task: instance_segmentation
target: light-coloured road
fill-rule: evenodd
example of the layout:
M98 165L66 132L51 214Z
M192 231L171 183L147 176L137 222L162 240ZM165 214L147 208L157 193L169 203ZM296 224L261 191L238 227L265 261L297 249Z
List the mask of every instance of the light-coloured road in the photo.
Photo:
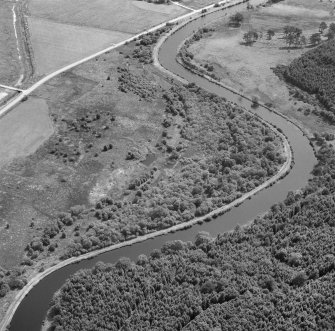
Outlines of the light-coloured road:
M20 92L21 92L25 91L19 88L10 86L9 86L1 84L0 83L0 87L6 89L12 90Z
M163 27L168 23L174 23L179 22L192 17L192 15L199 13L204 9L208 9L213 8L214 4L207 6L183 15L174 19L164 22L158 25L127 39L116 44L114 44L100 51L93 54L73 63L62 68L54 72L49 74L18 95L18 96L10 101L4 106L0 110L0 118L19 103L22 101L34 91L42 85L47 82L51 79L58 75L79 65L103 54L107 52L115 49L123 45L136 39L141 36L151 32L153 32ZM220 4L224 4L231 1L229 0L225 0L218 3Z

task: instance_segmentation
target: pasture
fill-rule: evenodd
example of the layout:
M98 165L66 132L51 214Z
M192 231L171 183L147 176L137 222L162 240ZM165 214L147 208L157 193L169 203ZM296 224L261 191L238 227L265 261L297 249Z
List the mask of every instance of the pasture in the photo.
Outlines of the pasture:
M293 100L289 93L286 83L278 78L272 70L279 64L286 65L312 47L309 43L304 47L288 49L283 36L283 28L287 25L292 25L301 28L308 42L310 36L318 31L320 22L324 21L329 24L332 20L330 9L332 7L327 3L321 3L316 0L290 0L269 7L243 12L245 20L240 28L229 28L226 20L213 24L216 31L209 37L202 39L191 46L190 50L195 56L195 61L202 65L213 63L214 71L220 78L222 82L248 95L258 97L262 102L271 104L284 113L304 123L312 132L316 130L323 131L328 126L313 115L307 116L305 110L311 107L307 104L299 101ZM255 31L264 35L252 45L247 47L243 42L243 34L249 31ZM276 33L272 40L268 40L266 33L270 28Z
M101 50L109 46L122 40L127 39L130 35L125 33L114 31L109 31L100 29L84 27L59 23L37 18L28 17L32 45L34 50L34 55L36 66L36 71L38 75L47 74L76 61L84 57Z
M75 0L71 1L61 0L31 0L29 7L31 16L45 19L57 22L89 27L92 27L135 34L156 25L160 23L179 16L187 12L186 10L176 5L156 4L133 0Z
M28 100L22 103L17 107L0 119L0 166L2 166L15 158L27 156L35 151L53 132L53 126L48 114L48 107L45 101L41 99L29 98Z

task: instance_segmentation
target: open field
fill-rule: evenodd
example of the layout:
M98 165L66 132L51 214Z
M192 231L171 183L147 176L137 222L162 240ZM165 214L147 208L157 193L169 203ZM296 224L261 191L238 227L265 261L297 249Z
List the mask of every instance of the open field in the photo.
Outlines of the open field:
M213 25L216 31L209 37L192 44L189 50L194 54L195 61L202 65L214 63L214 71L220 78L222 82L250 96L257 96L262 102L271 104L283 113L300 121L312 132L316 131L333 130L320 119L312 114L307 116L311 112L310 105L292 99L286 84L275 75L272 69L280 64L286 65L311 47L295 48L288 51L282 33L283 27L290 24L301 28L307 40L311 34L317 32L321 21L331 22L332 18L329 14L330 5L313 0L306 1L298 0L290 0L273 6L244 13L245 20L241 28L229 28L226 22L221 22ZM243 33L252 30L263 33L263 38L258 40L253 46L242 45ZM272 40L267 40L266 33L267 29L273 29L276 33Z
M7 1L1 1L0 4L0 84L13 84L17 82L20 75L20 66L19 62L14 29L13 22L13 14L12 10L14 3Z
M0 162L0 166L15 158L27 156L32 153L40 146L42 142L49 138L53 131L52 123L48 115L48 108L46 102L40 99L31 98L22 103L16 108L3 117L0 122L0 153L1 157Z
M130 37L130 34L114 31L109 31L105 30L58 23L42 19L31 17L28 19L32 45L34 50L34 56L36 64L36 71L38 75L46 74L54 71L64 66L74 62L84 57L101 50L114 43L119 42Z
M153 4L142 1L130 0L76 0L72 1L60 0L32 0L29 5L31 16L50 20L58 22L105 29L134 34L165 21L181 15L188 12L177 5Z

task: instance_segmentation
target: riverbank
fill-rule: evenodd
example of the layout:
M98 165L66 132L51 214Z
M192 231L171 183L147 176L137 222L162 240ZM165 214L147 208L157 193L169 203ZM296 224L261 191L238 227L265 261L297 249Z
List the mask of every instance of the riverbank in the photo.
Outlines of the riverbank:
M15 296L16 306L11 308L13 311L12 316L16 309L27 293L42 279L54 271L72 263L75 263L85 259L91 258L104 252L114 250L153 238L159 236L187 228L199 222L203 222L206 218L211 217L217 215L226 211L232 207L241 204L242 202L261 190L268 185L275 182L281 176L278 174L270 180L265 183L261 186L250 192L239 199L230 204L212 212L202 217L194 219L188 223L180 224L171 228L153 233L151 233L145 236L136 238L127 242L125 242L109 247L104 248L104 249L86 254L79 257L67 260L50 268L45 271L38 274L33 275L28 284L26 288L25 288ZM290 169L288 165L287 170ZM287 146L288 150L290 148ZM283 171L285 169L280 169Z
M332 124L319 118L323 108L320 103L310 102L307 94L301 94L281 79L277 69L282 66L286 66L315 46L309 42L309 37L315 33L319 32L319 26L322 21L330 24L329 4L312 1L294 0L286 0L285 3L279 3L242 12L244 20L241 26L237 28L232 28L223 20L215 22L206 27L213 30L209 33L198 33L199 40L195 39L187 43L185 58L191 65L195 65L204 73L217 78L224 84L246 95L254 97L264 104L269 105L295 121L301 123L311 136L315 132L321 133L333 131ZM300 29L307 40L307 44L287 49L283 31L284 25L291 25ZM243 35L249 31L256 31L259 36L258 40L249 46L243 43ZM268 37L267 31L273 31L274 36ZM322 40L325 40L327 31L323 31Z
M41 280L55 271L64 267L70 264L76 263L93 257L109 251L116 250L122 247L129 246L160 236L192 227L191 226L204 221L211 217L215 217L228 211L232 208L238 206L243 202L267 187L275 183L286 175L290 169L292 161L292 153L289 144L285 139L284 148L287 155L287 159L277 174L257 188L231 203L201 217L198 217L188 222L176 225L170 228L154 232L137 238L95 251L83 255L78 257L74 257L61 262L56 265L49 268L42 272L33 275L28 281L27 285L20 291L16 295L0 325L0 330L5 331L11 320L16 310L24 298L34 286L36 286Z
M253 96L245 94L228 85L209 75L204 73L202 68L194 63L195 62L190 63L184 59L181 53L181 49L185 46L186 41L191 39L191 37L185 40L183 44L179 47L177 56L176 61L186 69L194 74L207 80L210 82L215 84L252 103L254 102ZM315 156L316 152L316 149L311 140L313 137L311 133L297 120L289 117L281 112L277 110L273 107L270 107L263 103L258 100L257 103L257 108L263 108L271 112L273 112L287 121L291 123L295 126L302 132L304 136L309 137L310 145L313 149ZM252 114L260 118L260 115L252 112ZM181 81L186 81L181 77L177 77ZM174 78L177 75L172 74ZM161 64L157 64L158 68ZM162 70L166 70L166 69L162 67ZM163 36L167 39L168 36Z

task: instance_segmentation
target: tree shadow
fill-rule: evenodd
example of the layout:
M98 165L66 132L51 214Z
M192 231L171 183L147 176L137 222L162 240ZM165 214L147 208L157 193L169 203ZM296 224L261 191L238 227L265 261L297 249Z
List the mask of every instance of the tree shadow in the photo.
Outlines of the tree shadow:
M238 43L242 46L246 46L251 47L255 44L256 41L250 42L246 42L242 41Z

